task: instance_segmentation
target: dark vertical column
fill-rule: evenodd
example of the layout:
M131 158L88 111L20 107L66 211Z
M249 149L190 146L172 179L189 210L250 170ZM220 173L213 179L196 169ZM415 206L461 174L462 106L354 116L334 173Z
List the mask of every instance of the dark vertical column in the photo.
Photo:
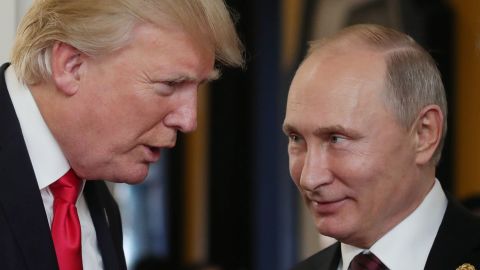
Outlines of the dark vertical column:
M255 21L254 43L255 49L254 53L255 57L252 64L255 74L255 87L253 112L254 118L252 118L253 126L252 132L254 153L253 165L253 173L254 185L253 194L255 203L254 222L254 269L289 269L295 260L296 210L296 192L289 178L288 169L287 146L285 138L282 132L282 126L285 108L286 92L289 82L285 83L280 69L281 57L281 40L282 23L280 15L282 2L275 0L266 0L262 1L254 1Z
M255 2L255 21L257 25L254 40L256 57L253 67L256 73L255 90L255 98L253 112L254 116L252 134L254 140L255 156L253 165L255 184L254 188L255 210L254 238L255 246L255 269L279 269L280 256L278 250L280 244L279 233L279 215L283 209L280 201L278 189L281 184L276 170L279 152L278 145L278 134L280 130L280 121L277 106L278 95L280 88L279 81L280 47L280 18L279 1L267 0Z
M254 182L252 178L251 159L253 155L252 143L250 135L252 128L251 116L252 96L254 91L252 86L253 74L251 70L250 61L247 61L247 69L245 70L227 68L223 70L221 79L212 83L209 91L210 99L210 134L209 141L210 145L209 190L209 259L212 263L220 265L224 269L252 269L252 263L252 225L252 211L255 203L252 199L251 189ZM237 28L249 52L251 44L249 40L250 31L254 28L248 14L252 14L248 1L242 0L226 1L238 18Z
M227 269L289 269L295 261L296 217L296 191L289 178L286 142L281 130L285 107L286 93L289 84L280 72L281 24L280 11L281 1L273 0L253 1L233 0L226 3L239 14L238 30L247 50L247 67L245 71L228 69L224 71L221 80L212 84L210 92L211 115L210 156L210 200L209 204L210 216L210 245L209 252L211 261L220 265Z
M182 260L184 251L183 230L184 223L183 216L184 202L183 204L184 176L184 159L183 155L184 151L184 137L180 134L179 134L175 148L169 153L168 176L168 201L167 205L168 209L169 254L169 261L174 265L178 265L183 264Z

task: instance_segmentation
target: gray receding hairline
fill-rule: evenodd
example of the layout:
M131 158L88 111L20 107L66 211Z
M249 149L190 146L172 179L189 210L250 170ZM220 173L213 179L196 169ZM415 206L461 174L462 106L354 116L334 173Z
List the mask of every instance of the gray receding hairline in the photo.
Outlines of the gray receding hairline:
M445 138L447 134L447 121L448 107L445 92L440 73L434 60L424 49L418 46L417 48L403 48L396 50L392 50L385 54L386 68L385 80L386 86L389 91L385 91L386 95L386 102L402 124L406 127L411 127L415 122L420 111L427 106L432 105L436 105L440 108L443 118L443 125L442 132L439 144L432 157L433 164L437 164L440 160Z
M443 115L443 128L439 144L433 155L431 160L433 164L438 164L446 135L447 127L447 103L444 88L437 65L432 56L409 36L396 30L377 25L367 24L360 24L345 28L332 36L310 42L306 58L318 50L331 50L340 52L351 49L353 45L366 50L378 52L383 56L386 65L385 78L385 101L388 109L392 110L400 124L406 128L410 128L423 108L429 105L438 105Z

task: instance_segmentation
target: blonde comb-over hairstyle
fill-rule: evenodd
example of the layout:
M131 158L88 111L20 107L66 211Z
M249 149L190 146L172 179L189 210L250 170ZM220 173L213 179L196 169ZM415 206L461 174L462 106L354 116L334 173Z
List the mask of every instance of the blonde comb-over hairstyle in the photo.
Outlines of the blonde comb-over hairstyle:
M406 128L410 128L416 119L419 113L425 106L434 104L439 106L443 114L443 128L440 142L431 159L433 164L438 164L441 154L447 130L447 104L444 87L436 63L429 53L413 40L410 36L395 30L378 25L368 24L360 24L345 28L331 37L312 42L308 54L309 55L315 51L327 48L333 49L339 52L355 47L361 47L383 53L386 65L385 92L385 101L400 123Z
M199 45L214 49L216 59L219 63L229 66L243 66L243 46L237 35L231 16L223 0L51 0L36 0L22 20L19 26L12 53L12 64L18 77L24 84L31 85L48 81L51 75L50 60L51 50L54 43L58 41L71 45L80 51L93 57L106 54L122 47L128 43L133 27L139 23L151 23L160 27L169 26L175 26L186 31Z

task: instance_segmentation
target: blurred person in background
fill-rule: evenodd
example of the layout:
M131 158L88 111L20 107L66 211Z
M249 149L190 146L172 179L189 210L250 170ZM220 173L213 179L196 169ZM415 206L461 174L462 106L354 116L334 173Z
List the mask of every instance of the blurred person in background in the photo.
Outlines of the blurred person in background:
M243 50L227 8L222 0L195 1L187 0L127 0L83 1L36 0L21 22L16 37L11 62L1 66L2 78L0 85L0 122L3 127L0 137L0 262L0 269L9 270L34 269L38 270L109 269L127 269L122 246L122 231L119 210L104 181L134 184L142 182L146 177L149 165L160 158L162 148L169 148L175 145L177 132L190 132L196 128L197 90L200 84L219 77L216 65L243 66Z
M284 124L284 132L289 138L288 150L291 175L312 214L319 233L335 238L338 242L305 260L293 268L297 270L330 269L334 270L385 269L473 269L480 266L480 220L471 214L452 198L446 195L435 175L446 133L447 104L440 74L432 57L410 37L395 30L375 25L356 25L346 28L333 36L312 43L308 55L297 71L290 87Z

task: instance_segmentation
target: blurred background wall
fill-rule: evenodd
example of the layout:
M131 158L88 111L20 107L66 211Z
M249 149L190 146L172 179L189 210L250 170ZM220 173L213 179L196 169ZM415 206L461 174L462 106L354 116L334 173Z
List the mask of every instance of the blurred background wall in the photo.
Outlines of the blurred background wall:
M1 32L2 38L0 44L0 59L2 63L7 61L9 58L9 54L13 41L15 34L16 27L21 17L25 12L30 5L33 0L4 0L0 2L0 22Z
M145 183L136 186L118 185L112 187L123 212L125 249L130 269L148 269L145 265L168 265L166 269L179 269L180 264L206 264L219 266L223 269L253 269L258 270L287 269L297 261L317 251L329 241L317 235L288 174L287 141L281 131L288 88L294 72L305 53L307 41L330 34L347 25L356 23L371 22L390 26L410 34L434 56L442 73L449 101L449 133L443 157L438 170L438 176L445 188L459 198L464 199L480 194L480 1L474 0L226 0L237 19L237 28L246 46L247 70L225 69L221 79L200 90L199 123L197 132L179 138L177 148L167 151L159 163L154 165ZM2 38L0 45L0 60L7 61L18 21L32 0L5 0L0 2L0 18Z

